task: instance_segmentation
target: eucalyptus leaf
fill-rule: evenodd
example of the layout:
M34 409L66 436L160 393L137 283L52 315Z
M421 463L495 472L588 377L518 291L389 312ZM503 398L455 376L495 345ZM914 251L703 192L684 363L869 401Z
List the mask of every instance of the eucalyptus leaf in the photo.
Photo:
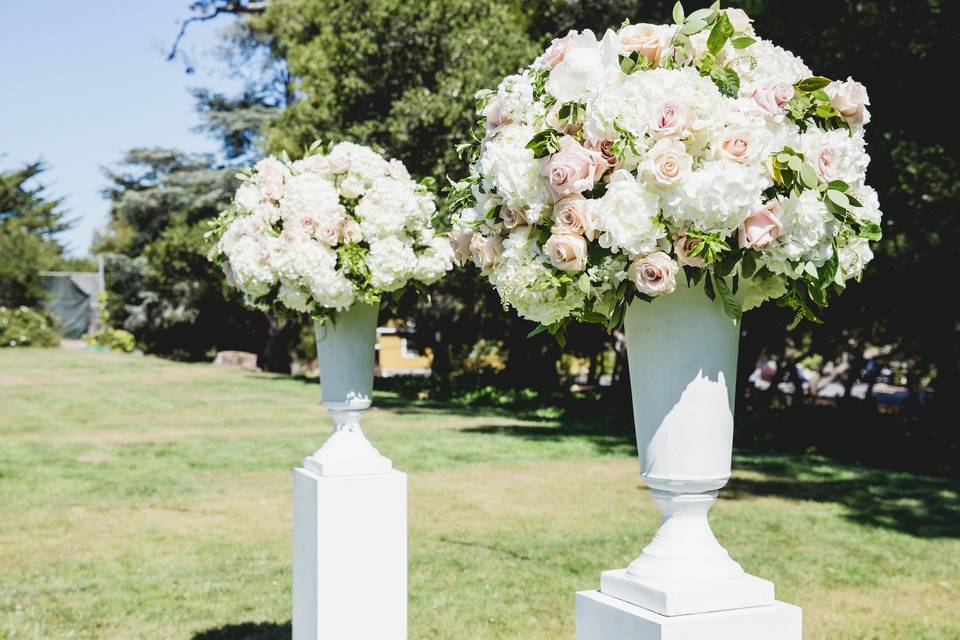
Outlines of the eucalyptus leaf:
M707 23L701 19L693 19L692 14L691 16L680 30L680 33L684 35L693 35L702 31L707 27Z
M819 183L819 180L815 170L809 163L803 163L799 173L801 180L806 187L810 189L816 189Z
M850 207L849 199L845 193L831 189L826 192L826 198L839 207L846 209Z
M749 36L739 36L734 38L731 42L732 46L736 49L744 49L750 46L756 42L756 39Z
M830 84L832 81L828 78L817 76L815 76L801 80L794 85L797 90L807 93L816 91Z
M683 7L681 2L677 1L673 8L673 19L676 24L682 24L685 16Z

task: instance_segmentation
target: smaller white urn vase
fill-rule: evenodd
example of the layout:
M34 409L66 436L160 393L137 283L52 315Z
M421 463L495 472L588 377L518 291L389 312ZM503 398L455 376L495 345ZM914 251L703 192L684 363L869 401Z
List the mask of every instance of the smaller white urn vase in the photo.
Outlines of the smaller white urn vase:
M739 324L727 317L719 301L711 301L700 288L690 288L683 281L674 293L649 302L635 301L626 312L625 325L638 450L642 476L664 517L653 539L627 568L602 573L601 592L666 616L690 614L773 604L773 583L747 574L714 537L707 516L720 490L731 477L733 414L739 332Z
M375 363L376 334L378 311L376 306L357 303L331 321L314 323L323 400L334 424L333 431L322 447L304 460L304 467L323 476L383 473L392 469L392 462L380 453L366 438L360 425L363 412L371 406Z

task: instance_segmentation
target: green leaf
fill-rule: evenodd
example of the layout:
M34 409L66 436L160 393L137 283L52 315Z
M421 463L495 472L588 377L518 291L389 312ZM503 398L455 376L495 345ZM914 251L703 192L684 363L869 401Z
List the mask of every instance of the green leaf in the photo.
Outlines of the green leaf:
M833 180L828 182L826 186L830 189L835 190L841 192L845 192L849 189L849 185L845 182L840 180Z
M879 241L882 237L882 230L879 225L872 223L862 223L859 235L864 238L871 241Z
M750 46L756 42L756 39L749 36L740 36L733 39L731 43L734 48L739 50L744 49Z
M675 24L682 24L685 16L683 7L681 2L679 1L674 5L672 14Z
M713 11L709 8L702 8L691 13L687 18L687 22L693 21L695 20L702 21L705 23L712 18Z
M589 276L585 273L579 277L578 282L578 286L581 291L585 294L590 294L592 290L592 285Z
M744 278L749 278L753 276L756 271L757 265L755 252L751 250L745 250L741 260L741 272Z
M624 74L629 74L633 71L636 66L636 62L631 58L622 56L620 65L621 69Z
M713 283L713 279L712 274L708 273L706 278L704 280L704 289L706 294L710 300L715 300L716 296Z
M803 163L799 172L800 178L805 186L810 189L816 189L819 183L819 180L815 170L809 163Z
M839 207L845 209L849 208L849 199L845 193L831 189L826 192L826 198Z
M814 278L818 278L818 274L817 267L813 263L808 261L804 265L803 270L808 274Z
M740 79L737 73L733 69L718 67L710 71L710 77L723 95L733 98L738 97L740 88Z
M692 14L691 16L680 30L680 33L684 35L693 35L702 31L707 27L707 23L701 19L693 19Z
M735 30L725 12L721 14L714 24L708 37L707 46L709 51L715 55L721 50L729 39L735 32Z
M816 91L830 84L832 81L828 78L817 76L812 77L801 80L794 85L796 89L802 92L808 93Z
M732 293L730 288L726 282L722 277L714 277L716 290L720 297L725 312L731 319L739 321L742 316L742 307Z
M549 327L543 324L539 324L535 329L528 333L527 338L531 338L548 331Z

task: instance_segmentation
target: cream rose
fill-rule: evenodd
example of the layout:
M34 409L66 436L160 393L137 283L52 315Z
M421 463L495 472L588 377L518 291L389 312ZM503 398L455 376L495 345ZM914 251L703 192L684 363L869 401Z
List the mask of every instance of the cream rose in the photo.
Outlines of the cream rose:
M481 271L485 272L494 267L502 250L502 239L498 236L483 236L478 233L473 235L470 242L470 249L472 261Z
M656 67L659 62L662 50L667 39L665 35L667 31L660 25L642 23L623 27L617 35L620 53L626 57L637 51L646 58L652 67Z
M619 160L613 152L613 140L598 140L587 138L584 143L585 147L600 153L611 169L619 166Z
M744 10L737 8L729 8L725 10L727 17L737 33L744 34L751 36L755 35L755 31L752 24L752 20Z
M672 293L676 288L676 274L679 266L671 259L669 255L661 251L658 251L635 260L628 269L628 275L640 293L655 297L660 295Z
M786 105L794 96L794 90L793 86L786 82L771 80L766 80L759 83L754 89L750 96L763 111L772 116L782 115L783 109Z
M462 265L472 257L472 238L476 235L474 231L454 227L450 232L448 238L454 251L455 258L458 264Z
M543 251L547 256L553 266L559 270L580 272L586 268L587 256L587 245L585 239L578 235L552 234L543 247Z
M689 135L688 125L690 118L690 110L688 106L677 102L665 102L657 107L654 111L651 123L650 132L653 137L658 139L670 137L681 138Z
M727 131L721 139L719 149L721 157L730 161L742 164L748 162L752 156L753 146L750 132L744 129Z
M574 39L579 33L571 29L564 37L554 39L541 57L541 61L547 68L553 68L563 60L567 51Z
M767 202L764 207L749 215L739 230L738 239L740 247L762 250L770 246L773 242L783 232L783 225L780 219L784 213L778 200L774 199Z
M869 123L871 118L870 114L866 107L870 103L866 88L860 83L848 78L846 82L835 81L829 84L824 90L830 98L830 103L847 123L853 127L861 127Z
M519 226L529 224L522 212L514 211L505 206L502 206L499 214L505 228L511 230Z
M578 195L562 199L554 205L552 215L553 219L552 234L567 235L581 235L592 241L595 235L595 226L591 217L587 200Z
M341 236L344 243L358 243L362 241L363 237L360 224L356 221L348 218L343 224L341 231Z
M702 257L690 255L690 252L697 241L697 239L686 236L679 236L674 242L673 247L677 257L677 264L680 266L687 266L699 268L704 268L707 266L706 262Z
M559 151L543 160L541 174L548 179L548 187L555 200L574 194L579 194L592 188L606 170L608 166L601 153L585 148L573 136L564 136L559 143Z
M643 174L653 186L669 186L676 183L692 170L693 158L686 151L684 144L678 140L667 138L659 141L651 148L643 167Z

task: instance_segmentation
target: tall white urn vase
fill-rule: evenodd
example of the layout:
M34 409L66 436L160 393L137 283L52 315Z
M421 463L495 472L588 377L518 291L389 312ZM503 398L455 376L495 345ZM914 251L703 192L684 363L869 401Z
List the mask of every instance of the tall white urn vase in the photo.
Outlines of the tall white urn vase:
M405 640L407 632L407 542L406 477L366 439L361 428L361 416L371 405L375 360L377 307L357 304L331 322L315 325L323 401L333 422L333 430L326 442L294 471L293 596L293 640L351 640L362 638Z
M641 474L664 518L652 540L627 568L602 572L600 591L577 593L577 640L604 640L618 638L750 639L800 639L800 609L774 601L774 584L746 573L717 540L710 527L708 512L731 475L734 401L739 334L739 324L726 315L719 300L711 301L702 290L679 282L675 292L650 302L636 301L629 308L624 319Z

